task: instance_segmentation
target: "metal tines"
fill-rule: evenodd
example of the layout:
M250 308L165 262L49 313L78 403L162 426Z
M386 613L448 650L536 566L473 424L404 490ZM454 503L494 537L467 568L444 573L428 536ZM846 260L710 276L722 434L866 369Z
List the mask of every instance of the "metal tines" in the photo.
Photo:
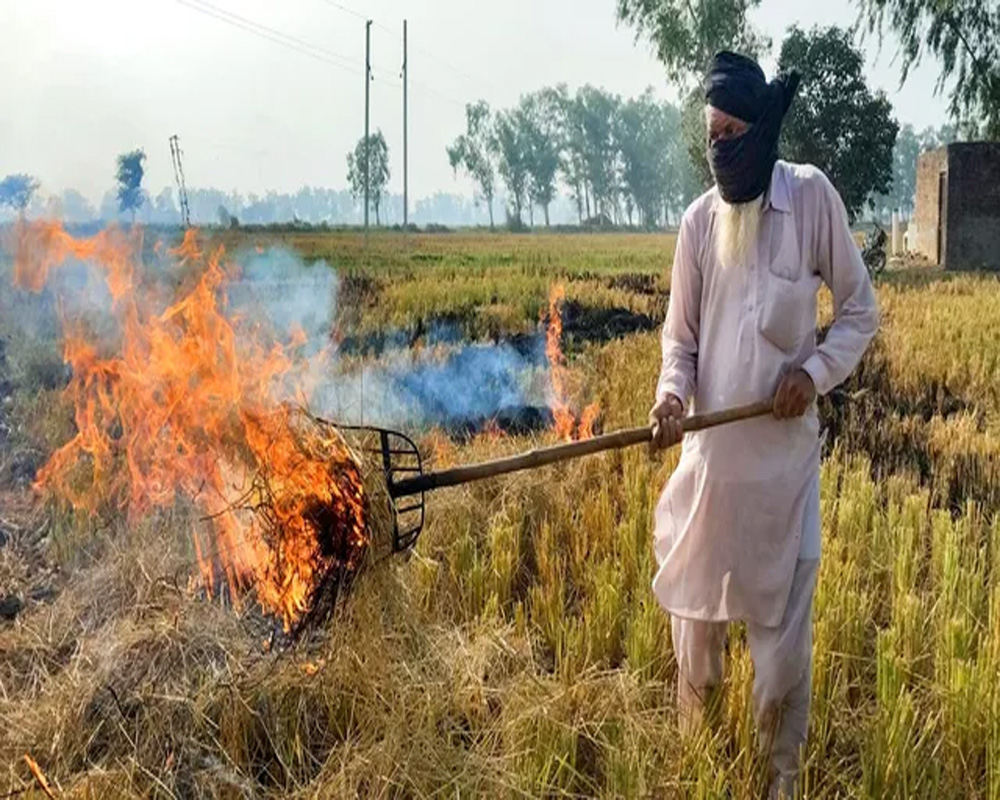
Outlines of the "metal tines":
M392 551L397 552L407 550L414 544L424 525L425 513L425 501L424 492L399 498L394 490L396 482L423 475L423 463L418 448L412 439L401 432L376 426L354 425L335 425L339 430L352 432L359 437L361 451L378 459L384 476L393 521L392 528Z

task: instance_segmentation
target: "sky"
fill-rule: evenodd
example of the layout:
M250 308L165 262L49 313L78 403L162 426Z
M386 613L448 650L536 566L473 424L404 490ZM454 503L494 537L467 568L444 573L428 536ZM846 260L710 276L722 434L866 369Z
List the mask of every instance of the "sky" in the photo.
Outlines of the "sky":
M472 193L467 181L452 174L444 149L464 128L464 103L482 98L496 108L515 104L521 94L564 81L571 89L589 82L628 97L651 87L663 100L677 98L649 44L615 21L615 0L324 0L30 0L0 0L0 46L9 70L0 87L0 173L25 172L38 176L47 194L75 187L95 202L112 186L116 154L140 146L147 154L145 186L153 195L173 182L168 136L179 135L188 185L241 192L294 191L303 185L346 188L346 154L364 133L364 83L365 17L372 19L371 129L383 131L391 152L390 192L402 192L402 19L408 19L409 67L409 183L411 200L439 192ZM869 85L886 90L899 120L919 128L946 122L946 97L932 94L939 69L932 59L925 60L900 90L895 40L887 40L879 53L875 41L867 45ZM770 77L785 30L791 25L852 25L858 12L851 0L763 0L750 19L775 42L762 66Z

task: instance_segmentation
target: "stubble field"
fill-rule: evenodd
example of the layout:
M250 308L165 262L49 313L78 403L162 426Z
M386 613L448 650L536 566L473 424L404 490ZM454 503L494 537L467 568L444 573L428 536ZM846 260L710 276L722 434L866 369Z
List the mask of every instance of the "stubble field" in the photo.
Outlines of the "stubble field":
M732 625L720 720L702 741L684 747L677 738L672 699L675 674L667 618L652 596L652 508L676 460L676 452L653 459L640 447L432 493L416 550L366 568L330 621L288 652L262 647L259 619L191 589L192 544L183 509L162 508L137 519L118 513L75 513L29 488L36 470L75 430L57 338L28 332L0 316L2 405L0 448L0 595L18 597L24 606L0 631L0 792L41 792L24 756L28 753L59 797L758 797L764 784L750 709L751 660L740 625ZM1000 798L1000 279L910 266L890 270L877 286L883 329L849 384L820 403L830 435L822 471L823 556L814 609L813 705L806 771L808 797ZM545 332L553 287L562 287L563 401L575 415L596 402L599 428L611 430L645 423L660 365L659 327L666 309L674 237L667 235L493 235L465 233L403 236L226 234L222 239L233 254L281 246L338 274L333 331L346 376L405 352L442 360L468 343L526 353ZM426 403L410 421L397 409L390 422L414 435L431 469L495 457L558 441L546 416L527 433L471 419L438 427ZM378 421L377 382L338 395L336 410L349 423ZM4 255L1 311L18 303ZM479 383L467 368L452 392ZM528 363L546 381L546 363Z

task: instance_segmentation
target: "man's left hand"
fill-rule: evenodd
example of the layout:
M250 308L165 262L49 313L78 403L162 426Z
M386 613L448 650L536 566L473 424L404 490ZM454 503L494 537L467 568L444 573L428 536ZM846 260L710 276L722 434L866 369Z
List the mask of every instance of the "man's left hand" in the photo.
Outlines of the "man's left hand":
M798 368L784 376L775 395L773 413L776 419L788 419L802 416L816 397L816 390L812 379L805 370Z

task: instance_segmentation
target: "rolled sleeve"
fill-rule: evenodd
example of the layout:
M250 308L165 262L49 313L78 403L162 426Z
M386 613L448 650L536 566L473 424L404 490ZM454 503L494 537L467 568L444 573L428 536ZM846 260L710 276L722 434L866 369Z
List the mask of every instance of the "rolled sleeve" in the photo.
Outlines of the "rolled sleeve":
M663 325L661 335L662 364L656 392L657 400L661 402L669 393L678 398L685 410L696 389L697 365L702 281L697 255L697 240L690 215L685 215L680 226L671 273L670 293L666 318Z
M852 238L845 207L835 188L825 176L820 174L819 178L822 185L819 202L818 234L816 238L816 262L822 279L833 295L834 321L823 342L801 366L812 379L818 394L825 395L845 380L857 366L877 331L880 317L873 286L859 249Z

